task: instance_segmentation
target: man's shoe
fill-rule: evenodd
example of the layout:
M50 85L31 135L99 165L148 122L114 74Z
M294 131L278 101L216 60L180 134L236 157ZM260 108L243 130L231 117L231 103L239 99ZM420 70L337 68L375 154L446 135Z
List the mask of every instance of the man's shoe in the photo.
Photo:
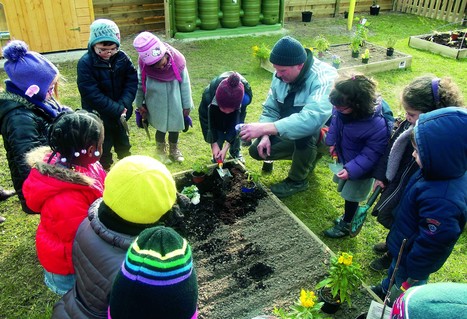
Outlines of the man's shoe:
M17 193L13 190L7 190L0 188L0 201L3 201L16 194Z
M370 286L370 288L380 299L384 301L384 300L386 296L385 292L384 292L382 287L381 284L379 284L375 286Z
M279 198L283 198L288 197L297 193L305 190L308 188L309 184L308 180L298 181L294 181L289 178L286 178L286 179L279 183L272 185L270 188L273 194L274 194Z
M388 250L388 246L387 248L386 242L380 242L382 243L375 244L373 247L374 252L378 254L385 254Z
M324 231L324 235L331 238L341 238L349 235L350 223L346 222L342 219L338 224L331 228Z
M392 260L392 259L388 253L384 253L381 257L375 259L371 262L369 266L372 270L380 272L379 271L387 270L391 264Z
M244 164L246 163L245 159L240 151L238 154L234 156L235 155L231 155L231 159L232 158L237 161L242 162L240 163Z

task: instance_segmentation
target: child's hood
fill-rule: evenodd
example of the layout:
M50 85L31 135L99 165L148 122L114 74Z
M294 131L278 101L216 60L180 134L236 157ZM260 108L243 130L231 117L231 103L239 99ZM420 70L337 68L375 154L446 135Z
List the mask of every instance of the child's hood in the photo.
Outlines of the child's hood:
M419 156L423 167L422 170L424 177L430 179L448 179L460 177L465 174L467 167L467 110L459 107L447 107L420 115L419 119L414 129L415 138L418 149Z
M74 170L66 168L62 166L54 164L55 159L49 164L47 161L52 151L48 146L43 146L32 150L26 155L26 160L28 164L36 169L43 175L52 177L62 181L88 186L92 186L96 182L92 178Z

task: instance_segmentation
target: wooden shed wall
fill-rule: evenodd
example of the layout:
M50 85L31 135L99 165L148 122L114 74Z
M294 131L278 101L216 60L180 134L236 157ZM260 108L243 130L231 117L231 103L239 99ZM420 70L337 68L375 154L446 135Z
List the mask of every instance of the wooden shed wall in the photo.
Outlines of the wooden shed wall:
M92 0L93 4L95 19L102 18L113 20L119 27L122 36L126 36L130 34L138 33L142 31L158 31L166 29L165 28L164 0Z
M324 17L334 17L336 5L338 5L339 9L335 16L342 14L349 9L350 0L285 0L284 19L286 21L301 19L301 11L313 11L313 16ZM364 15L369 15L370 7L374 1L370 0L357 0L355 8L355 12ZM385 11L392 10L392 0L378 0L377 2L380 6L380 11Z

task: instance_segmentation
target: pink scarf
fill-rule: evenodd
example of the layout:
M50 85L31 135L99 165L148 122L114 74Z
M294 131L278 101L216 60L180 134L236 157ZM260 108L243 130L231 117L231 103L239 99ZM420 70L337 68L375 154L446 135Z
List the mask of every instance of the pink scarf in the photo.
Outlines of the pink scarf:
M166 65L163 69L157 69L150 66L144 64L140 58L139 61L139 65L141 72L142 82L142 86L143 92L146 92L146 76L162 82L169 82L175 80L182 82L181 74L186 66L186 62L185 58L179 51L168 44L164 43L167 49L168 61Z

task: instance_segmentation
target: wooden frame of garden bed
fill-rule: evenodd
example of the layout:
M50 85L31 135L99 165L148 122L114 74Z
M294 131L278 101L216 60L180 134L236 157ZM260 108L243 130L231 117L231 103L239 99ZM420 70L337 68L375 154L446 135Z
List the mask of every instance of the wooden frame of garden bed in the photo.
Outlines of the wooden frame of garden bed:
M411 66L412 56L398 51L394 51L394 55L390 57L387 57L383 60L379 61L375 61L375 59L370 59L368 64L361 63L356 65L338 68L338 73L343 73L351 71L360 72L365 74L369 74L398 69L406 69ZM327 56L331 56L337 51L345 47L345 48L349 55L351 54L350 48L347 50L349 43L332 45L326 53ZM261 67L270 72L273 73L274 69L271 63L267 60L261 59ZM371 50L380 50L386 53L386 48L369 42L366 42L365 46ZM331 64L329 61L323 60L327 62Z
M456 59L460 59L467 58L467 49L457 49L453 48L433 42L423 39L433 34L423 34L425 35L410 36L408 45L411 47L422 50L429 51L433 53L442 55L443 56L452 58Z

